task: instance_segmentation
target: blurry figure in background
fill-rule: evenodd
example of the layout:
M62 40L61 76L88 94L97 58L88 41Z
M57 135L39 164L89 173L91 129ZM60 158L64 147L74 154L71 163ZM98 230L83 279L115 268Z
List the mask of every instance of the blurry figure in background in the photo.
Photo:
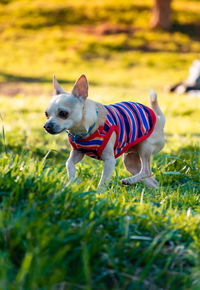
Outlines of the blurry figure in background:
M183 93L188 92L194 94L195 92L193 91L199 91L195 93L200 94L200 60L194 60L192 64L189 69L189 73L188 78L184 81L172 86L167 88L168 91L171 92L175 92L180 94Z

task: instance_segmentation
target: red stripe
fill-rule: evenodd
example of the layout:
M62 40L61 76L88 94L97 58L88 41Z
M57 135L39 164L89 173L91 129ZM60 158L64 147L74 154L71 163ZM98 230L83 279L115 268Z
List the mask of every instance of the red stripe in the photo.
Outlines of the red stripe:
M132 114L135 121L136 132L135 133L134 140L137 138L138 134L138 123L136 118L134 114ZM125 111L129 119L129 123L130 122L130 120L132 125L132 121L128 113L128 112ZM130 137L132 137L129 139L132 139L133 130L133 126L132 129L131 127L132 133ZM130 113L130 108L126 106L127 105L123 103L123 105L127 107Z
M120 153L119 153L114 157L117 158L130 148L134 146L140 142L144 141L146 139L151 135L154 129L156 122L156 116L154 112L152 112L154 111L148 108L151 115L152 121L153 124L151 130L147 133L149 134L144 135L137 139L133 142L131 144L127 144Z
M130 124L133 125L132 122L131 118L130 118L129 114L123 107L116 105L116 106L121 108L125 113L128 119ZM130 141L132 139L133 127L134 126L130 126L129 139ZM130 108L127 107L126 104L123 103L122 105L126 107L130 113ZM120 115L122 118L121 114Z
M143 111L147 121L149 127L150 129L150 125L148 116L144 109L143 109L141 105L138 104L139 106ZM151 109L148 107L147 108L150 112Z
M107 119L105 123L106 124L110 127L108 128L111 128L113 126L111 122L110 124L110 121ZM102 130L102 133L105 135L108 133L104 130ZM104 126L105 126L105 125L104 124Z
M136 132L135 133L134 139L135 141L137 134L138 136L138 125L137 120L133 112L131 112L130 106L129 108L124 102L123 104L126 108L127 106L127 108L130 112L131 113L132 113L132 115L135 121ZM133 131L133 124L131 118L129 117L130 118L130 122L132 126L131 125L131 130L130 141L132 139Z
M104 139L104 140L99 148L97 153L99 157L101 157L102 153L106 146L113 132L116 131L116 139L114 147L115 149L116 144L118 141L119 132L119 128L115 125L113 125L108 132Z
M70 144L74 149L78 150L76 144L73 142L72 141L70 137L70 135L68 135L68 139Z
M119 117L122 121L123 123L123 128L125 128L125 125L124 120L119 112L115 114L117 114L117 121ZM120 143L122 143L126 142L127 138L126 130L123 130L124 133L122 142ZM121 129L122 129L119 122L118 123L118 127L121 133ZM116 107L118 106L116 105L115 105Z
M137 111L141 122L143 135L146 133L146 130L143 123L143 120L142 120L140 112L138 110L137 106L133 104L132 103L133 106ZM141 105L140 107L142 110L144 112L143 108L141 108Z

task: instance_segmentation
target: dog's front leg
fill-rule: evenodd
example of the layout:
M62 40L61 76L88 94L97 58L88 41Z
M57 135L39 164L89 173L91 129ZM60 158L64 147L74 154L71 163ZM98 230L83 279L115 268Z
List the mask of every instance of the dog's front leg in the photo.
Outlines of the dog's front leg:
M116 138L116 134L117 133L113 132L105 148L102 153L101 157L104 162L103 172L102 173L101 178L99 183L98 188L102 188L105 183L107 186L112 175L115 165L116 162L114 154L114 146Z
M105 183L107 186L111 177L112 176L116 161L114 157L112 158L111 158L104 160L104 165L103 170L100 181L98 187L101 188Z
M85 155L81 152L73 149L72 150L68 159L66 163L66 166L68 174L69 181L71 182L73 181L75 177L76 171L75 165L79 162L81 161L84 156Z

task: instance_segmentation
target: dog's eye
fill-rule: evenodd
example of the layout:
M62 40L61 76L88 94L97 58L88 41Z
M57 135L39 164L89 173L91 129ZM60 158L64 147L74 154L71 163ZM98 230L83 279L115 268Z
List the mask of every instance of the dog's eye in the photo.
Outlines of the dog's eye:
M68 112L64 111L60 110L62 111L59 111L59 114L58 114L60 118L66 119L68 116Z
M45 113L46 117L48 120L49 116L47 112L46 110Z

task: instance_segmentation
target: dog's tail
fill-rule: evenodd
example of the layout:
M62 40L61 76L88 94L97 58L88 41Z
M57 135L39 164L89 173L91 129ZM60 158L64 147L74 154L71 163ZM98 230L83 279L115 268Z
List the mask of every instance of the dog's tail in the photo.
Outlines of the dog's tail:
M165 122L165 117L158 104L157 97L157 96L156 92L152 89L151 88L149 97L150 105L151 107L156 114L156 115L160 116L161 120L162 118L163 124L164 126Z

